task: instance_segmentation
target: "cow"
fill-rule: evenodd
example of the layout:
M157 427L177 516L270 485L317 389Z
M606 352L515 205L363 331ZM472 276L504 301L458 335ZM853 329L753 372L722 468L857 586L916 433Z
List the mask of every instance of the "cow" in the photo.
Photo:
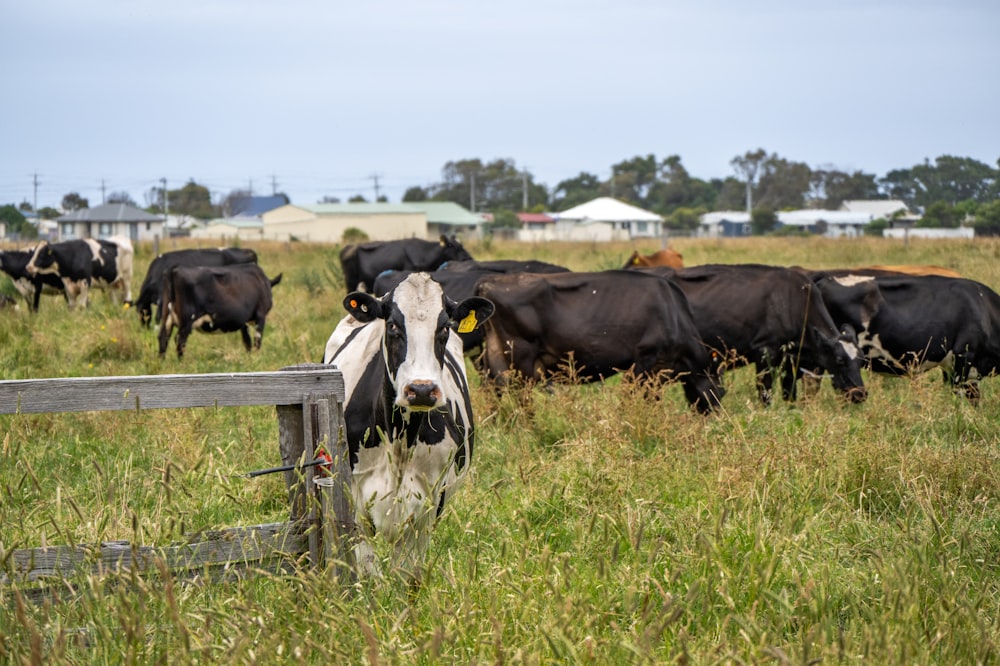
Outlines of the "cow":
M355 547L355 560L362 575L381 572L371 540L377 536L393 547L395 568L413 584L420 581L434 521L469 469L474 443L474 421L461 343L456 330L479 326L493 314L493 304L478 296L454 302L427 273L412 273L381 298L361 291L350 293L343 302L347 314L331 335L324 354L324 363L335 364L343 374L345 390L344 419L352 472L351 492L361 537Z
M968 279L933 275L846 275L816 271L814 279L835 322L852 326L857 330L859 345L872 372L908 376L940 366L947 382L957 391L975 404L980 398L979 380L1000 370L1000 296L986 285Z
M176 348L178 360L183 357L188 338L194 329L207 333L240 331L247 352L260 348L267 315L272 307L272 288L282 280L282 273L270 280L256 263L215 267L191 266L175 266L164 276L161 295L162 313L159 331L159 357L164 357L173 329L177 328ZM254 327L253 337L249 329L252 323Z
M662 249L649 255L640 255L638 251L634 251L623 267L625 269L645 267L654 267L661 266L676 269L680 269L684 267L682 254L671 249Z
M852 269L852 272L863 271L887 272L888 273L899 273L911 275L937 275L945 277L962 277L962 275L952 269L934 265L875 265L871 266Z
M348 293L358 290L371 291L376 277L386 270L434 271L447 261L472 260L471 256L454 236L450 238L442 234L439 242L414 238L391 241L375 241L358 244L349 244L342 249L339 256Z
M494 302L495 314L486 326L483 373L498 388L518 374L528 382L551 381L563 365L573 364L573 377L583 382L600 381L619 372L632 372L640 381L679 380L688 403L704 414L716 408L724 392L696 328L685 296L673 283L658 276L635 271L617 271L544 274L519 273L489 277L478 282L477 294Z
M92 286L108 289L112 296L120 292L119 302L131 304L131 288L133 253L131 242L124 238L94 239L87 238L50 243L46 241L40 242L25 269L30 275L47 274L57 276L62 282L67 301L71 308L77 306L86 307L89 303L89 291Z
M861 376L862 358L853 329L839 330L824 303L823 296L807 276L798 271L781 267L754 264L716 265L708 264L675 271L661 268L643 270L669 275L687 297L700 337L710 349L719 369L754 364L759 398L766 404L771 403L773 382L776 376L781 376L783 397L788 401L796 398L796 382L800 368L807 373L825 372L832 376L833 385L851 402L862 402L868 396Z
M57 275L42 273L29 273L26 268L34 254L34 248L27 250L14 250L0 251L0 268L10 276L14 286L25 299L32 312L38 312L40 298L43 293L67 295L62 281Z
M468 260L464 261L448 261L440 266L439 271L458 272L478 272L505 273L519 272L536 273L551 273L568 272L569 269L559 265L536 260L497 260L485 261Z
M220 266L247 263L257 263L258 259L256 252L251 249L228 247L230 248L184 249L163 253L153 259L147 272L134 305L139 315L141 324L145 327L151 327L153 319L153 305L157 308L156 323L160 323L160 301L163 277L173 266Z

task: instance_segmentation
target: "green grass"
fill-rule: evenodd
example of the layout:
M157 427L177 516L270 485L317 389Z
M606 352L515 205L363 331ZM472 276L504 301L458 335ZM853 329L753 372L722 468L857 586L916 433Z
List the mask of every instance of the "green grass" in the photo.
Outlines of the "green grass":
M443 515L432 541L430 574L418 591L391 577L339 590L319 571L213 583L126 572L79 581L78 593L44 605L24 602L15 587L0 585L0 663L527 663L878 663L923 664L996 663L1000 658L1000 384L987 378L978 408L950 394L936 372L911 379L865 375L870 400L860 405L844 405L827 384L813 399L764 407L758 402L749 372L728 374L720 413L703 418L689 411L677 386L668 386L657 403L627 380L544 392L518 389L499 397L477 387L473 394L479 427L471 474ZM284 483L277 475L250 480L237 475L279 463L275 410L247 408L0 416L0 561L11 548L121 540L166 546L197 530L286 520ZM41 312L0 311L0 377L5 378L256 371L319 360L327 337L343 313L335 248L300 244L255 244L268 275L284 272L260 353L246 354L238 335L192 336L184 359L157 358L155 332L140 328L135 313L116 309L100 293L88 311L67 312L61 301L44 297ZM749 261L822 267L876 263L935 263L1000 288L1000 243L793 239L674 240L688 264ZM617 267L632 250L627 245L519 245L493 242L487 255L473 244L471 252L486 259L528 256L584 270ZM138 278L151 258L151 248L139 247Z

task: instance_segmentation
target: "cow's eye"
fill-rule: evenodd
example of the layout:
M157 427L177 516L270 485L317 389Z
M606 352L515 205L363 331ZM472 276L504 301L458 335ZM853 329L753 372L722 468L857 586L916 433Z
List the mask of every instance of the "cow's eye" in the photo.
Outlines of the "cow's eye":
M438 343L447 343L450 333L450 328L446 326L438 329L436 335Z
M394 337L398 337L402 335L402 331L400 326L394 321L389 321L387 324L387 333Z

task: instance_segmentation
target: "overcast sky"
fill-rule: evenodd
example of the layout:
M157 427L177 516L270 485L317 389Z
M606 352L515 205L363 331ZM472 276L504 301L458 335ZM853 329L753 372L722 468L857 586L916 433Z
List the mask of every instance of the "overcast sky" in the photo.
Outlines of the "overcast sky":
M0 0L0 78L5 84L0 113L0 204L34 201L37 175L37 205L57 206L66 192L77 192L99 206L104 193L126 191L143 207L146 192L165 178L171 190L194 178L217 197L251 185L256 194L287 193L294 203L311 204L325 196L374 198L376 176L382 193L397 203L408 186L435 184L448 160L509 158L550 188L585 171L607 179L613 164L637 155L678 156L691 175L705 179L732 175L731 158L757 148L807 165L880 175L947 154L996 165L1000 152L1000 8L998 0L842 0L822 3L793 0L508 0L504 2L371 0L359 2L328 0Z

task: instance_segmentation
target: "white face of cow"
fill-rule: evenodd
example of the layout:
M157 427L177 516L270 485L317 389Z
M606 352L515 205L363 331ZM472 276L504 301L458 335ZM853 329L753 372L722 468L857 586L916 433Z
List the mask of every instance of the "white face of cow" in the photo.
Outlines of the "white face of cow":
M444 307L444 297L442 287L427 276L417 275L405 280L392 292L383 340L383 353L396 395L395 404L405 409L424 411L443 407L445 399L441 388L445 349L451 334L450 319Z

